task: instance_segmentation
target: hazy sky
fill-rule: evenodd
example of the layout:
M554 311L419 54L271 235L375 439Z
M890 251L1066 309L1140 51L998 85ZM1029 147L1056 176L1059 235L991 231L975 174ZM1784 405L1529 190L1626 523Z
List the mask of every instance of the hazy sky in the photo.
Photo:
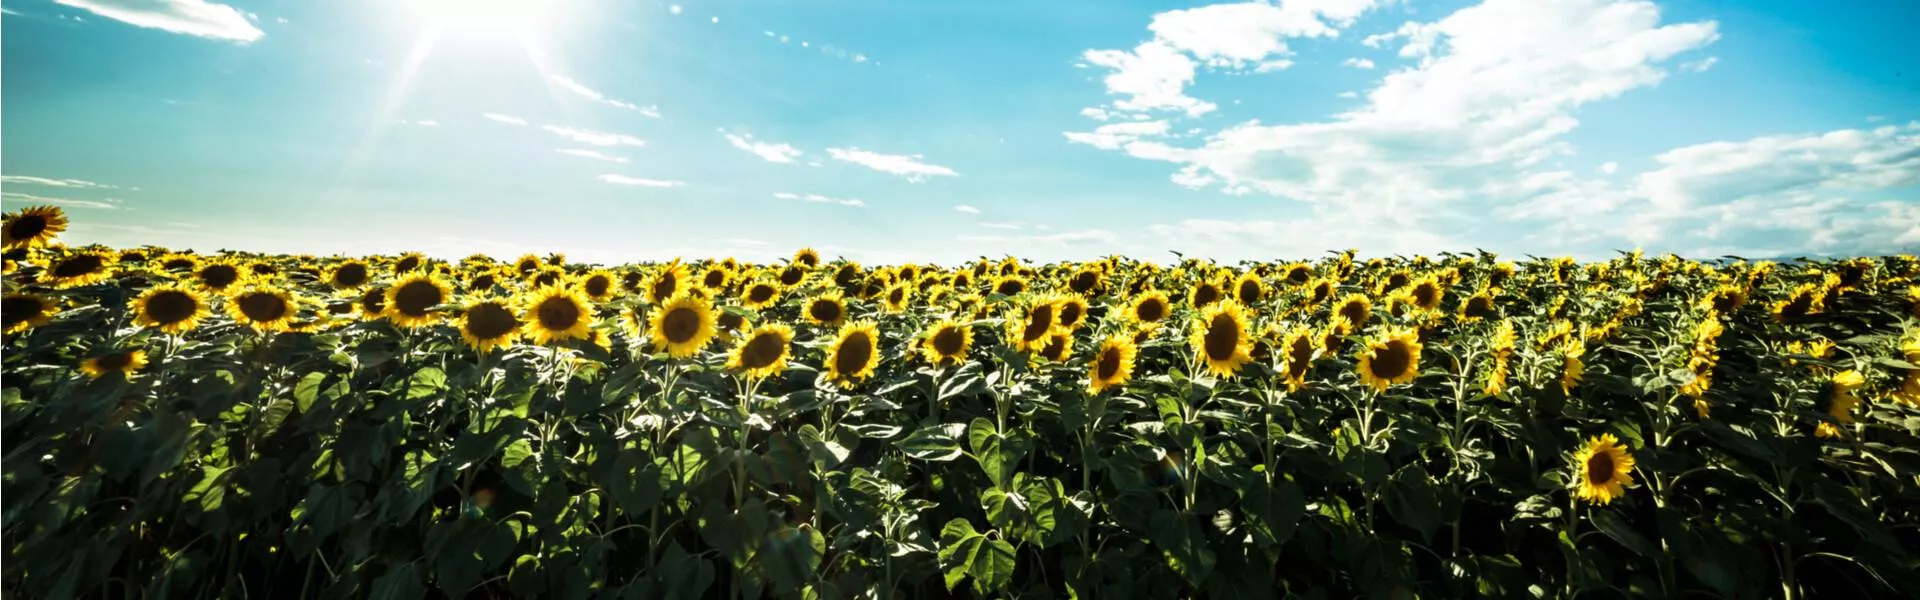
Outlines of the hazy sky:
M592 262L722 254L761 260L807 245L867 262L952 261L1010 253L1046 260L1121 253L1165 260L1169 249L1224 259L1305 257L1354 246L1368 255L1482 248L1504 253L1596 257L1637 246L1698 256L1866 253L1920 250L1920 50L1912 42L1920 1L1858 0L1836 4L1781 0L1489 0L1482 2L1323 0L1220 4L1094 0L635 1L625 0L7 0L0 23L5 205L62 204L76 222L66 241L331 254L421 250L443 256L558 251Z

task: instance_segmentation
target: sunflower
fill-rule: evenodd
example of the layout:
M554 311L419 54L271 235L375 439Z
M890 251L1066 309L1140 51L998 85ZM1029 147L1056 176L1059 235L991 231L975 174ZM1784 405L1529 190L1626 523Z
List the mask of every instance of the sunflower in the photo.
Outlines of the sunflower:
M1321 331L1319 344L1323 355L1332 355L1340 352L1344 349L1345 337L1349 331L1349 325L1345 318L1336 314L1331 317L1326 327Z
M1564 395L1572 396L1571 390L1584 379L1585 364L1582 358L1585 351L1585 346L1583 341L1577 339L1566 342L1563 346L1561 352L1564 362L1559 382Z
M1099 394L1108 389L1124 385L1132 376L1138 351L1137 347L1130 336L1108 337L1102 341L1089 367L1088 384L1090 393Z
M50 245L53 239L67 228L68 220L62 209L54 206L32 206L5 216L4 224L0 226L0 245L7 249L40 247Z
M1438 309L1444 297L1445 290L1434 277L1428 276L1413 282L1408 294L1411 298L1414 305L1423 310L1430 311Z
M117 373L124 377L130 377L149 363L145 350L119 350L84 359L80 366L80 371L90 378L99 378L111 373Z
M821 261L821 256L819 252L810 247L806 247L797 251L793 257L792 262L809 268L818 267Z
M1773 318L1777 321L1787 321L1794 320L1822 312L1824 308L1824 297L1818 285L1813 283L1807 283L1798 287L1788 298L1775 303L1772 309Z
M203 290L215 293L219 293L245 284L248 279L245 272L236 265L224 260L214 259L199 266L195 272L194 277Z
M1569 321L1556 321L1550 323L1545 333L1541 334L1537 340L1537 348L1543 350L1556 346L1572 337L1573 329L1573 323Z
M1465 322L1473 322L1483 319L1498 318L1498 312L1494 304L1490 291L1484 289L1465 300L1460 307L1460 319Z
M211 313L207 300L197 291L178 283L170 283L149 288L134 300L134 320L137 325L171 334L180 334L197 327L200 321Z
M594 318L593 307L585 295L577 290L558 285L540 287L530 291L523 303L522 332L531 342L541 345L551 345L568 340L589 339Z
M394 261L392 268L393 275L400 276L418 269L427 263L424 256L417 252L407 252Z
M1492 337L1489 350L1489 373L1483 391L1490 396L1505 396L1511 359L1516 347L1516 335L1511 321L1502 321Z
M1024 309L1015 307L1007 320L1009 331L1008 338L1014 347L1023 352L1035 352L1044 348L1053 332L1059 327L1057 317L1058 298L1050 296L1039 296L1032 299Z
M793 329L786 324L768 323L760 325L743 337L729 354L727 367L741 371L744 376L750 379L757 379L776 374L785 369L793 336Z
M1190 336L1189 344L1196 356L1205 363L1209 372L1224 377L1232 377L1240 366L1251 360L1252 340L1248 333L1248 318L1242 306L1230 299L1208 304L1203 310Z
M1843 434L1840 426L1854 423L1852 412L1859 402L1854 392L1865 384L1864 377L1856 371L1848 370L1833 375L1830 380L1830 387L1826 412L1832 421L1822 421L1816 427L1816 436L1823 438L1837 438Z
M765 280L760 280L747 285L741 292L740 300L743 306L758 310L772 305L778 301L781 291L781 286L773 281Z
M1616 498L1623 496L1626 488L1634 484L1632 473L1635 462L1627 448L1612 434L1603 434L1589 438L1587 444L1573 454L1571 464L1574 474L1574 493L1576 497L1587 502L1606 505Z
M1334 310L1334 314L1346 320L1351 330L1356 331L1363 329L1369 322L1372 315L1372 302L1367 296L1357 293L1348 295L1341 300Z
M843 294L838 290L828 292L808 300L803 309L805 318L814 324L829 327L841 324L847 316L848 310Z
M1284 360L1286 381L1290 392L1296 392L1305 385L1305 377L1311 366L1318 348L1317 338L1312 330L1300 325L1282 339L1280 346Z
M556 267L545 267L536 272L528 281L530 288L558 287L568 278L565 271Z
M790 264L781 270L776 278L782 285L789 287L795 287L806 281L808 272L807 267L797 264Z
M1335 282L1331 279L1324 278L1313 281L1309 288L1309 294L1308 303L1317 305L1330 299L1335 290Z
M227 311L236 323L249 326L260 332L285 331L296 315L298 307L293 298L287 291L276 286L264 284L250 284L237 290L226 302Z
M843 387L849 389L872 374L879 362L879 335L877 325L871 322L851 322L842 326L831 346L827 358L828 376Z
M1191 305L1195 308L1204 308L1222 299L1223 293L1218 284L1208 279L1200 279L1193 286L1190 296Z
M359 260L349 260L335 266L328 272L327 279L328 284L335 288L344 290L357 288L367 283L371 278L371 272L368 264Z
M1172 307L1168 296L1164 291L1152 290L1140 295L1131 303L1128 313L1134 320L1143 323L1154 323L1160 321L1170 315Z
M664 302L678 295L684 290L687 277L684 266L676 260L661 267L647 283L647 298L656 304Z
M1392 384L1409 382L1417 378L1422 349L1416 330L1388 328L1378 338L1368 341L1365 349L1359 356L1358 370L1363 382L1372 387L1376 392L1383 391Z
M375 285L370 287L361 293L360 297L354 302L354 307L364 320L376 320L385 316L388 304L387 299L388 286Z
M502 278L499 272L491 267L468 274L466 289L470 292L487 292L499 286Z
M1027 289L1027 280L1016 276L1003 276L995 280L992 287L992 293L1004 296L1012 296L1017 295L1023 292Z
M669 300L655 309L649 322L649 333L653 347L666 349L672 358L686 358L692 356L706 346L715 334L716 319L711 303L704 298L684 293Z
M937 322L928 328L922 342L921 352L928 361L937 366L955 365L964 360L973 340L973 332L961 322L950 318Z
M1058 324L1070 330L1076 330L1087 323L1087 315L1089 308L1087 301L1082 297L1075 295L1070 295L1063 298L1059 303L1057 309Z
M1511 278L1515 271L1515 264L1509 261L1503 261L1498 263L1489 271L1488 278L1488 285L1494 287L1498 287L1504 284L1507 280Z
M516 274L523 276L529 275L538 270L542 264L540 257L534 254L529 253L523 255L516 260L513 267Z
M110 267L114 264L113 258L105 253L96 251L81 251L70 254L51 264L44 274L50 284L57 288L72 288L94 284L108 279L111 275Z
M1733 312L1745 304L1748 298L1746 293L1742 288L1727 284L1722 284L1711 291L1701 303L1705 309L1718 313L1725 314Z
M612 273L604 269L594 269L575 279L575 286L585 297L596 302L605 301L613 297L616 290L616 281Z
M1250 271L1235 279L1231 288L1233 297L1243 305L1251 306L1260 302L1266 295L1266 286L1257 273Z
M161 269L172 272L185 271L189 272L197 270L199 259L191 254L171 253L158 258L157 262Z
M745 316L739 313L724 311L717 311L715 319L715 339L723 343L731 342L737 334L746 330L752 325Z
M386 289L384 315L398 326L405 328L423 327L436 323L442 318L442 314L432 311L433 307L449 302L451 291L448 285L434 276L417 273L406 276Z
M1051 362L1063 362L1070 358L1072 351L1072 336L1070 332L1058 329L1049 335L1045 343L1037 353L1039 357Z
M9 335L47 324L58 311L58 305L53 300L41 295L29 293L8 293L0 301L0 320L4 320L4 332Z
M1312 279L1313 275L1312 267L1305 263L1294 263L1287 266L1281 278L1283 280L1290 284L1299 285L1307 283Z
M723 291L732 280L733 272L722 263L714 263L706 267L701 276L700 281L701 286L717 294Z

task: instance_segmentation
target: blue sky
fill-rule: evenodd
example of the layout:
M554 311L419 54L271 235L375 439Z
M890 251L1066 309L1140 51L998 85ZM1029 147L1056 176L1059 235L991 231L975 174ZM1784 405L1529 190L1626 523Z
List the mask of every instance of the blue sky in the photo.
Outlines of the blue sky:
M1843 10L1790 1L1487 0L1483 1L1310 0L1273 3L1082 2L453 0L11 0L0 23L5 206L60 203L76 221L69 242L333 254L420 250L443 256L558 251L592 262L719 255L768 260L806 244L866 262L952 261L1011 253L1048 261L1124 253L1165 260L1167 249L1220 258L1296 258L1354 246L1369 255L1483 248L1504 253L1596 257L1635 247L1700 256L1880 253L1920 248L1920 52L1902 39L1920 19L1920 3L1861 0Z

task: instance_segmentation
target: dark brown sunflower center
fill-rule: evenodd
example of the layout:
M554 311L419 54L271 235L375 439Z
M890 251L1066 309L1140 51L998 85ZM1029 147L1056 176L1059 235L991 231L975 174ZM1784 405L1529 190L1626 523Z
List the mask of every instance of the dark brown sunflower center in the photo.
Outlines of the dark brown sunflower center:
M172 270L190 269L195 266L194 260L183 258L177 258L165 261L162 265L163 269Z
M262 263L249 264L249 271L258 275L270 275L278 272L278 267L270 264Z
M1368 317L1369 307L1359 302L1349 302L1341 306L1337 312L1351 324L1357 326L1364 323Z
M1714 293L1711 304L1716 312L1728 312L1733 310L1736 298L1735 293L1724 291Z
M129 251L121 254L119 258L121 263L137 263L147 261L147 256L143 253L139 252Z
M465 316L465 329L468 334L480 340L491 340L507 335L520 325L512 310L497 302L484 302L468 309Z
M598 298L608 294L612 285L612 281L607 277L602 275L589 278L583 286L585 292L591 296Z
M356 263L340 266L334 273L333 281L337 286L354 287L364 284L369 279L369 271L367 265Z
M385 287L370 289L360 298L360 305L363 311L369 314L376 314L384 311L386 303Z
M580 322L582 315L582 308L571 299L564 297L552 297L541 302L537 307L535 312L541 326L549 331L562 331L572 328Z
M813 254L807 253L809 254L802 254L797 257L797 262L808 267L813 267L818 265L820 260L818 256Z
M1223 361L1232 358L1237 350L1241 337L1240 325L1230 315L1222 313L1213 317L1203 337L1203 347L1209 359Z
M1061 306L1059 314L1059 321L1061 325L1068 326L1072 326L1078 323L1085 313L1081 304L1076 302L1065 304Z
M710 288L719 288L725 283L726 277L726 272L721 270L716 269L707 271L703 279L703 286Z
M670 309L662 318L661 333L669 343L684 343L690 341L697 335L700 325L700 319L697 310L687 307L678 307Z
M1109 347L1102 351L1096 361L1096 379L1105 381L1114 379L1119 373L1122 362L1122 351L1117 347Z
M1387 342L1384 347L1374 351L1370 365L1370 370L1374 376L1385 379L1394 379L1404 376L1411 367L1411 349L1404 340L1394 339Z
M1389 290L1396 289L1406 284L1410 279L1409 275L1402 273L1395 273L1388 277L1386 288Z
M933 335L932 344L935 352L943 356L953 356L962 351L966 341L964 331L957 327L947 327L939 330Z
M854 331L842 340L834 356L833 369L844 376L859 372L865 369L875 356L873 339L866 331Z
M798 285L804 278L805 274L805 270L797 266L789 266L780 273L779 280L782 284L789 286Z
M533 282L535 286L549 286L558 282L561 273L550 271L545 271L536 276Z
M240 312L252 321L261 322L270 322L284 318L288 313L290 308L285 300L275 294L263 292L252 292L240 296L234 300L239 308Z
M819 322L832 322L837 321L841 318L843 310L839 303L830 300L820 299L812 302L808 308L809 316Z
M1220 296L1220 290L1212 284L1205 284L1195 289L1194 296L1194 302L1196 306L1207 306L1219 300Z
M188 293L178 290L163 290L150 297L145 305L145 311L147 318L162 325L168 325L184 321L192 317L200 308L199 301Z
M26 296L9 296L0 301L0 317L6 325L10 326L16 323L25 322L41 316L48 309L47 305L37 298Z
M1263 291L1258 281L1250 279L1241 281L1238 291L1238 296L1241 302L1249 304L1257 302L1261 299Z
M96 360L96 363L101 369L110 371L123 369L131 365L133 361L132 352L122 351L99 356Z
M1076 274L1069 283L1069 287L1073 292L1084 294L1093 290L1099 284L1099 274L1094 272L1087 271L1083 271Z
M1041 350L1041 355L1053 361L1061 361L1065 359L1069 349L1068 343L1069 339L1067 335L1055 335L1050 338L1046 346Z
M751 338L741 350L741 366L747 369L758 369L768 367L785 356L786 344L779 334L771 333L762 333Z
M842 267L835 272L834 280L837 285L846 286L853 284L859 275L859 270L850 265Z
M1783 306L1780 312L1785 316L1792 317L1799 317L1804 316L1810 312L1814 296L1809 293L1801 293L1795 295L1787 304Z
M91 254L83 254L63 260L55 265L51 271L52 276L62 278L68 278L84 276L98 272L106 264L102 257Z
M1025 287L1023 282L1016 280L1005 280L1000 282L996 285L995 292L999 294L1009 296L1016 295L1023 291Z
M1587 461L1587 477L1590 484L1595 485L1603 485L1611 482L1615 471L1615 462L1610 452L1600 451L1593 454Z
M677 277L668 272L658 277L652 286L651 291L655 300L663 300L672 297L677 290L679 283Z
M1302 336L1291 341L1287 349L1287 368L1290 375L1297 377L1303 375L1311 362L1314 348L1310 338Z
M1310 278L1311 274L1308 269L1297 267L1289 270L1285 278L1288 281L1296 284L1305 282Z
M1136 306L1135 313L1138 318L1144 322L1157 322L1165 317L1168 309L1168 305L1156 298L1142 302Z
M395 272L402 273L414 270L420 266L421 262L420 257L412 256L406 256L397 261L394 266Z
M537 259L523 259L516 264L516 269L519 273L524 274L530 273L539 268L540 264Z
M425 316L430 308L444 302L444 294L438 287L427 281L416 280L402 285L394 294L394 310L406 315L414 317Z
M1312 295L1311 302L1318 303L1324 301L1331 295L1332 289L1331 284L1324 283L1314 287L1312 291Z
M1028 320L1022 332L1022 341L1031 342L1038 340L1048 332L1054 323L1055 318L1054 307L1049 304L1034 307L1029 313Z
M469 284L469 289L478 291L489 289L495 286L496 282L495 276L491 274L485 274L474 277Z
M14 239L19 240L31 239L45 232L48 228L49 222L44 216L33 214L23 214L8 224L8 235Z
M1475 296L1468 300L1464 313L1470 317L1485 318L1491 318L1495 316L1492 299L1485 296Z
M776 291L773 286L762 284L753 286L749 291L748 296L749 302L759 303L766 302L772 299Z
M240 276L239 270L231 265L213 265L202 269L200 276L201 281L208 286L217 289L222 289L234 283Z
M888 304L899 305L905 301L906 291L904 287L895 287L889 291L887 298Z
M1439 290L1437 286L1424 283L1415 287L1412 292L1415 302L1423 307L1430 307L1438 302Z
M745 318L736 314L722 312L716 320L718 327L731 331L736 331L741 329L745 324Z

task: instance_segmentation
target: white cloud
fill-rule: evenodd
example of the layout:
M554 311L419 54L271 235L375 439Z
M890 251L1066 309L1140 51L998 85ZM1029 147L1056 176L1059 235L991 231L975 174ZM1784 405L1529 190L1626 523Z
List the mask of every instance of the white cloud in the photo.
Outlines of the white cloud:
M977 225L984 228L1008 230L1021 230L1027 228L1026 224L1009 222L982 222Z
M51 178L17 175L0 175L0 183L20 185L36 185L69 188L104 189L117 189L115 186L77 179Z
M41 196L31 194L12 192L4 192L0 194L6 201L27 204L44 204L73 208L108 209L115 209L120 208L120 200L110 199L102 201Z
M1042 235L961 235L956 238L964 242L1014 247L1035 246L1114 246L1120 243L1120 237L1111 231L1095 229Z
M582 149L557 149L556 152L568 155L599 160L616 163L628 163L629 159L619 156L608 155L597 151Z
M679 181L638 178L615 174L603 174L596 179L610 184L660 188L671 188L684 186L684 182Z
M1105 121L1112 119L1114 114L1104 109L1096 107L1089 107L1083 109L1078 113L1082 116L1096 120Z
M1717 64L1719 58L1711 56L1699 60L1686 62L1681 65L1681 69L1691 72L1698 73L1707 71Z
M777 163L792 163L794 159L802 155L801 151L786 143L771 143L754 141L751 135L740 135L725 133L725 137L735 147L752 153L767 161Z
M616 146L620 145L635 146L641 146L645 144L644 140L623 134L571 128L553 125L546 125L543 129L560 136L582 143L599 146Z
M968 205L957 205L953 208L959 212L971 214L980 214L981 210L975 207Z
M98 15L141 27L200 37L229 40L245 43L259 40L265 33L256 27L239 11L230 6L199 0L54 0L59 4L83 9Z
M1350 91L1344 91L1337 94L1336 95L1341 98L1351 99L1358 98L1359 96L1358 92Z
M483 117L494 121L512 125L523 126L527 124L527 121L521 118L509 115L497 113L484 113Z
M1150 42L1139 45L1131 52L1115 50L1088 50L1084 56L1089 63L1114 70L1103 79L1109 94L1127 96L1113 104L1117 109L1130 111L1178 110L1189 116L1198 116L1215 110L1217 105L1186 96L1183 88L1194 80L1195 63L1177 50L1161 42Z
M591 100L619 108L635 111L649 117L660 118L660 114L656 106L640 106L627 102L611 98L568 77L557 75L549 75L549 80L561 88Z
M1601 164L1598 168L1602 173L1610 175L1616 173L1618 169L1618 162L1609 161Z
M1349 58L1342 63L1343 65L1365 70L1374 69L1376 65L1372 60L1363 58Z
M1163 120L1156 121L1134 121L1101 125L1092 132L1064 132L1065 137L1071 142L1090 145L1105 150L1116 150L1128 143L1145 137L1164 136L1169 132L1170 122Z
M816 194L798 194L786 192L778 192L771 194L777 198L802 201L806 202L834 204L851 207L867 207L866 203L858 199L838 199Z
M857 164L879 171L906 177L911 182L921 182L932 176L958 176L957 172L947 167L921 162L922 155L888 155L850 147L850 148L828 148L829 155L834 159Z

